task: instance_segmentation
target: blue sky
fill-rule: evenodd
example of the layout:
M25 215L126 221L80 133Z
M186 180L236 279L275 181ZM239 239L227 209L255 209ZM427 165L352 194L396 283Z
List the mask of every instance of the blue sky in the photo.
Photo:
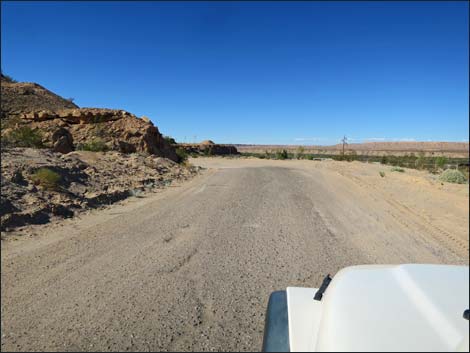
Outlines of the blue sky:
M469 116L468 27L468 2L137 2L2 2L1 47L2 71L20 81L37 82L64 97L73 97L79 106L117 108L150 117L162 133L183 141L211 139L220 143L297 144L334 144L346 133L352 142L394 140L468 141Z

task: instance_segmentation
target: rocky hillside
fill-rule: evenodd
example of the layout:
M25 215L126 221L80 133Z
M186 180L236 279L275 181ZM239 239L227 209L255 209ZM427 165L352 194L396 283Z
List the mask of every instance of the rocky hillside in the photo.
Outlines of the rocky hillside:
M39 145L52 148L58 152L67 153L77 149L94 150L113 150L125 153L143 152L179 161L175 149L163 138L158 129L147 117L140 118L128 112L120 110L93 108L79 108L68 100L64 99L35 83L17 83L9 81L2 76L1 86L2 92L2 145L29 147L33 145Z
M65 154L57 153L47 149L16 148L2 150L1 167L1 200L0 204L1 230L11 230L25 225L46 223L56 218L70 217L87 209L109 204L145 192L160 189L180 180L186 180L197 173L198 168L181 165L170 160L152 155L128 154L113 151L104 153L100 152L78 151Z
M3 75L1 75L1 117L17 116L23 113L27 112L45 110L56 111L64 109L68 109L79 108L72 101L63 98L46 89L37 83L29 83L25 82L17 83L12 81Z

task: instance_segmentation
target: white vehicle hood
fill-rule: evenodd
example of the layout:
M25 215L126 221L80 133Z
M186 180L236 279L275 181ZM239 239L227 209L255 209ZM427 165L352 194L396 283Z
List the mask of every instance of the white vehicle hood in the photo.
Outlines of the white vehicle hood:
M368 266L350 267L340 271L336 274L320 301L313 301L314 290L295 288L288 288L289 326L291 350L328 351L453 351L460 349L468 350L468 339L469 321L463 318L463 311L469 308L469 268L464 266L422 265L406 265ZM308 301L308 310L305 305Z

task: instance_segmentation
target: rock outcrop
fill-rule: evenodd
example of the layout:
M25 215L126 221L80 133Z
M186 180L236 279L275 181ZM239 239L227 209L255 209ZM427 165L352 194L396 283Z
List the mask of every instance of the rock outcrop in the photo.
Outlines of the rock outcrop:
M141 152L168 158L174 161L178 160L175 150L163 137L148 117L140 118L124 110L93 108L79 108L69 100L64 99L35 83L15 83L2 76L1 85L2 100L1 104L2 128L2 140L8 141L8 135L18 128L26 126L39 131L42 138L43 145L62 153L67 153L77 148L86 148L91 145L98 146L103 149L119 151L125 153Z
M142 152L160 156L177 161L177 156L173 147L166 142L156 126L148 119L143 119L123 110L88 108L79 108L54 111L44 110L26 113L20 116L22 122L27 124L32 128L42 131L45 145L51 145L55 143L53 137L58 129L65 129L70 132L76 147L80 149L94 142L99 141L108 149L126 153Z

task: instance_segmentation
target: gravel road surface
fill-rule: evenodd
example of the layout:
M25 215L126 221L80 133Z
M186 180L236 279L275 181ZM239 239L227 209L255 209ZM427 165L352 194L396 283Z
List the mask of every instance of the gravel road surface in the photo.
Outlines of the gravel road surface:
M35 237L18 237L2 241L2 308L2 351L36 350L73 351L237 350L248 351L261 349L265 310L270 292L290 286L318 287L326 273L333 275L343 267L357 264L414 262L468 264L468 193L462 196L462 207L457 201L458 211L438 212L429 219L407 206L407 195L401 199L377 184L383 182L376 171L353 173L338 163L326 168L319 162L305 164L288 161L243 161L224 159L197 159L192 162L209 168L192 181L155 195L133 199L61 224L43 228ZM455 235L445 231L442 224L463 207L464 220L455 221ZM398 182L403 176L389 176L388 185ZM448 195L457 197L460 189Z

